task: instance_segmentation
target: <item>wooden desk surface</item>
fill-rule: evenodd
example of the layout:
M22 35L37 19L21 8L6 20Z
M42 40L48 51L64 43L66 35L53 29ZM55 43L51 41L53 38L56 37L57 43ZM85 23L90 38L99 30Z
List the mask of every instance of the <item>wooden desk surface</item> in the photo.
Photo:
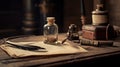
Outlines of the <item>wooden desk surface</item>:
M68 55L53 56L49 56L33 57L29 57L16 59L12 58L1 49L0 50L0 67L24 67L33 66L33 67L38 65L43 66L53 66L67 64L75 62L81 62L97 58L106 57L108 56L120 54L120 38L117 38L114 42L114 47L99 47L89 46L85 46L78 44L70 42L74 45L79 45L89 51L85 53L76 54ZM31 36L27 37L23 37L14 39L11 40L16 41L39 41L43 39L41 36ZM59 39L62 40L66 37L64 36L66 35L62 34L60 36L59 34Z

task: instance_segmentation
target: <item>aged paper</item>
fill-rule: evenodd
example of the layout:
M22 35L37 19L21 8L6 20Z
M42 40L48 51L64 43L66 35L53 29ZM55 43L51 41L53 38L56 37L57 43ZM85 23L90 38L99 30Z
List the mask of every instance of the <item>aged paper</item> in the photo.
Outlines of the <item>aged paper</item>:
M9 44L4 44L0 46L3 50L7 52L11 57L16 58L22 57L33 56L43 56L46 55L44 56L51 55L55 55L68 54L72 54L77 53L86 52L88 51L83 48L79 46L74 47L69 44L70 43L65 42L65 44L58 45L54 45L46 44L42 42L37 42L31 43L30 41L31 45L38 46L45 48L47 51L45 52L40 52L32 51L24 50L16 48L14 48L7 45ZM28 43L30 42L17 42L17 44L23 44Z

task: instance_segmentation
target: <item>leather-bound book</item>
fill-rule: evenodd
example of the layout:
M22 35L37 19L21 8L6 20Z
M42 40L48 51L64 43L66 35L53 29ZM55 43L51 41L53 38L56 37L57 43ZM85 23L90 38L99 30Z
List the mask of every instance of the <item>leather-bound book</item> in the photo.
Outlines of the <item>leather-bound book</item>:
M113 41L111 40L92 40L81 37L80 36L80 41L81 45L96 46L99 46L97 47L104 46L113 46Z
M82 37L87 39L96 40L106 40L107 38L107 33L106 29L107 31L107 26L102 26L88 25L83 25L82 30Z

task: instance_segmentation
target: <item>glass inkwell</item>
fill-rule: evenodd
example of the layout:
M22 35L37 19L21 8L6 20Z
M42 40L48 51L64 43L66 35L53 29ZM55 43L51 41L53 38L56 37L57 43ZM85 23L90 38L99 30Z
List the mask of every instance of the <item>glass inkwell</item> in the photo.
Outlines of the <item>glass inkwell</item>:
M51 44L56 44L56 43L58 39L58 27L56 23L55 22L55 17L47 17L47 24L44 25L44 32L43 30L44 38L45 38L44 43Z

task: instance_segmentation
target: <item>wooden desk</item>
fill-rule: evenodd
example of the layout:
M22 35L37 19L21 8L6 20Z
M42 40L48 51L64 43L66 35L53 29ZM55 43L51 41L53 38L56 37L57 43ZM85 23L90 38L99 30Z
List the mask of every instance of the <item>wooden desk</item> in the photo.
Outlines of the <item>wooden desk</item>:
M55 56L51 56L47 57L49 56L45 57L47 56L41 57L30 57L15 59L12 58L8 55L1 49L0 50L0 67L26 67L31 66L29 67L44 66L58 66L56 67L61 66L67 65L66 66L70 65L73 66L71 65L76 66L74 65L85 66L86 64L90 65L88 64L91 63L94 61L99 61L100 63L99 64L101 65L102 63L101 62L103 62L103 60L97 60L98 58L102 58L106 60L105 57L116 56L114 57L119 56L120 56L120 39L119 37L116 41L115 39L114 46L115 47L100 47L88 46L84 46L79 44L73 43L71 44L78 45L79 45L89 51L89 52L77 54L67 55ZM30 42L30 40L34 41L38 41L42 39L41 36L30 36L28 37L24 37L13 39L15 41L25 41L29 40ZM59 34L59 39L64 39L65 34L64 36L64 34L60 35ZM113 60L115 59L113 58L112 58Z

